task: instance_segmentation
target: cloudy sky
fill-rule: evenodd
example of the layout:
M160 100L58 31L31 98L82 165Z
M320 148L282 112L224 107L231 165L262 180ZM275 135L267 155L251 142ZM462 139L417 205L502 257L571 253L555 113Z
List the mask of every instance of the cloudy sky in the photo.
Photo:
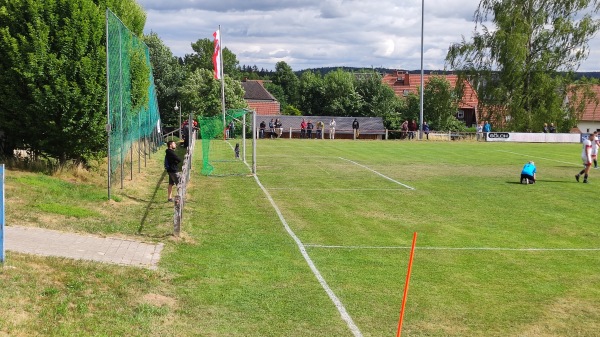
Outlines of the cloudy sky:
M193 53L190 44L200 39L212 38L212 34L220 24L223 44L236 55L241 65L255 65L259 68L274 69L276 62L284 61L295 70L330 66L381 67L413 70L420 69L421 27L421 0L392 1L388 0L373 1L357 0L137 0L147 12L146 33L155 32L176 56ZM474 28L473 15L480 0L425 0L424 69L444 69L444 61L449 45L461 41L461 35L470 38ZM600 37L596 36L590 44L591 52L586 62L580 67L579 71L600 71Z

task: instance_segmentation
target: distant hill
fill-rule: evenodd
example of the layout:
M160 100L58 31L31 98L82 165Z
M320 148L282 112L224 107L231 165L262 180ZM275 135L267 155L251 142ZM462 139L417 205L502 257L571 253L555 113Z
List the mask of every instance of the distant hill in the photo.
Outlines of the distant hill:
M357 72L364 71L375 71L381 73L392 73L398 70L402 70L407 71L412 74L419 74L421 69L413 70L400 69L382 68L369 68L349 67L341 66L339 67L331 67L311 68L295 71L296 75L299 76L306 71L310 71L321 74L322 76L330 72L335 71L338 69L341 69L345 71ZM577 77L596 78L600 79L600 72L577 72ZM448 74L453 73L452 71L436 70L424 70L424 74Z

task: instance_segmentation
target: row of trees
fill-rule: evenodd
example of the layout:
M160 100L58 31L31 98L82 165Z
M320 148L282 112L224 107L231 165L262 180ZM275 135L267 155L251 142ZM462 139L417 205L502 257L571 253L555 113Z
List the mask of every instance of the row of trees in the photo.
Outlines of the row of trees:
M6 156L13 156L13 149L26 149L33 155L57 159L63 162L70 159L84 162L106 154L106 93L105 10L109 6L135 34L141 36L146 18L145 13L135 0L64 0L42 1L0 0L0 126L2 153Z
M41 1L0 0L0 144L4 154L10 156L16 148L29 150L37 155L83 162L105 155L106 133L104 8L111 8L134 34L142 36L146 13L134 0L63 0ZM562 132L568 130L580 116L584 102L594 99L584 85L575 86L574 72L588 54L587 44L600 27L595 15L599 8L598 0L514 0L482 0L476 13L476 33L472 40L451 45L447 57L448 65L476 87L481 104L478 110L497 124L516 131L533 130L544 122L554 121ZM282 104L283 114L343 116L382 116L389 129L398 129L402 120L418 118L419 98L413 95L401 99L381 81L381 75L373 69L358 72L339 69L325 73L305 71L297 75L286 62L277 62L274 71L259 71L256 67L240 66L235 54L225 47L223 51L227 108L245 108L241 81L246 78L267 80L266 87ZM215 115L220 113L220 84L212 75L213 40L200 39L191 44L193 52L181 58L174 56L157 34L151 33L142 37L149 47L162 122L167 125L178 126L178 115L173 108L177 100L183 102L183 112L198 115ZM453 88L441 75L425 83L424 116L434 129L459 129L464 127L453 117L460 99L461 87ZM494 26L489 28L483 24L491 20Z

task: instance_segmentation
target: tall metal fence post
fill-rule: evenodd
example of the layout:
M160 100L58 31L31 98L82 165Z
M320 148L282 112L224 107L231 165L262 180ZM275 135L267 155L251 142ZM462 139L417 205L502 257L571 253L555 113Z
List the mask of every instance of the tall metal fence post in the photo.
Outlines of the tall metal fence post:
M4 238L5 224L5 214L4 183L5 181L4 176L5 168L4 164L0 164L0 263L4 264L5 258Z

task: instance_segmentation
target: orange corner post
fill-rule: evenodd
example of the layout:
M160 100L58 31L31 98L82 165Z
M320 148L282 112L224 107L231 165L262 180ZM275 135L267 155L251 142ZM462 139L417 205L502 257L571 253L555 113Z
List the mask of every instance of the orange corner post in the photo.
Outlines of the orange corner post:
M414 232L413 237L408 267L403 296L402 301L400 314L397 332L397 337L401 337L401 332L407 296L409 286L409 282L412 268L412 262L413 262L415 246L416 246L417 232Z

